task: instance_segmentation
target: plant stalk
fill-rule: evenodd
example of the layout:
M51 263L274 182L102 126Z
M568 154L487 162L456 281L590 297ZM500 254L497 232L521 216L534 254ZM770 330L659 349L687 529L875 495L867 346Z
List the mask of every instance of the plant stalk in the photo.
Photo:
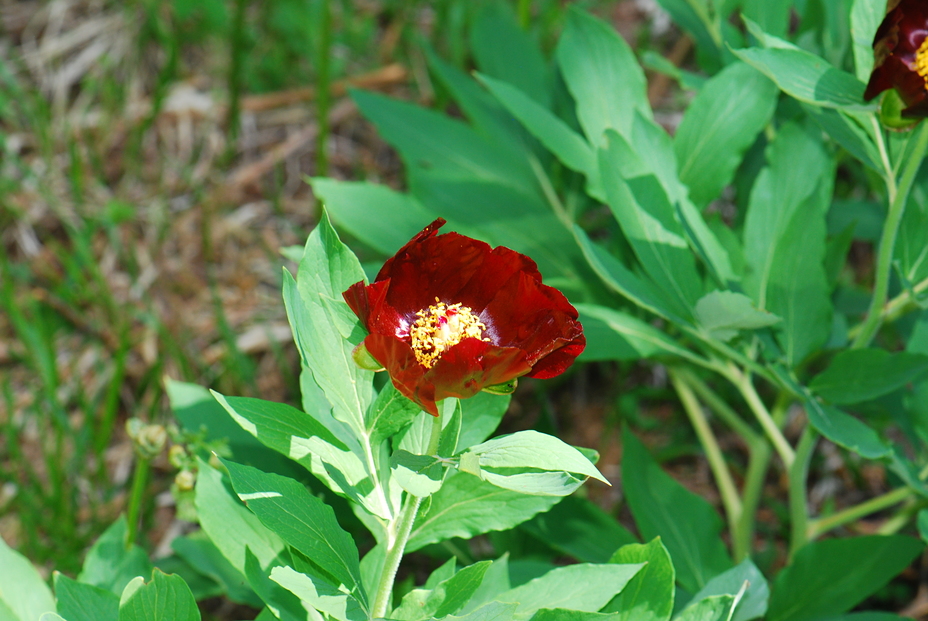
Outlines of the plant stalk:
M697 398L687 381L684 374L679 373L677 369L669 368L671 382L675 389L704 450L720 492L721 497L729 524L729 528L733 532L742 512L742 503L730 471L727 465L717 440Z
M913 496L913 491L907 487L902 487L821 518L810 521L807 528L808 538L813 539L833 529L844 525L902 502Z
M148 474L150 467L150 459L141 455L136 452L136 462L127 510L127 519L126 548L129 549L136 541L139 523L142 502L147 483Z
M414 524L417 513L424 498L411 495L407 493L403 506L398 516L390 525L388 529L388 543L382 572L379 580L371 613L373 618L380 618L384 617L390 604L395 578ZM442 426L441 415L433 419L427 452L428 455L437 455Z
M807 492L806 484L810 459L816 445L817 435L811 425L807 425L803 432L796 451L795 459L789 468L789 503L791 523L790 558L808 541L808 515Z
M894 250L899 228L914 179L928 148L928 124L922 123L918 130L917 141L910 158L905 164L896 192L892 196L892 185L887 180L890 196L890 203L879 246L873 295L868 312L859 332L851 345L853 349L867 347L872 340L882 324L884 306L887 300Z
M733 364L730 364L727 370L728 377L733 382L747 402L752 411L783 462L788 471L791 467L795 459L795 453L754 388L750 375L745 374Z

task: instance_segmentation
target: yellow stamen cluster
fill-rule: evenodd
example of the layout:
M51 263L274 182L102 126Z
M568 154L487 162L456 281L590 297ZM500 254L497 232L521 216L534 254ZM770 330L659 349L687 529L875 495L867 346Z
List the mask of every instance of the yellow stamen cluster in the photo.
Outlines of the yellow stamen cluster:
M927 36L916 52L915 59L915 71L924 79L927 89L928 87L928 38Z
M466 338L477 338L484 341L490 341L484 335L486 326L470 308L464 306L460 303L448 305L436 299L437 303L415 313L418 318L410 328L411 345L418 362L426 368L431 368L446 350Z

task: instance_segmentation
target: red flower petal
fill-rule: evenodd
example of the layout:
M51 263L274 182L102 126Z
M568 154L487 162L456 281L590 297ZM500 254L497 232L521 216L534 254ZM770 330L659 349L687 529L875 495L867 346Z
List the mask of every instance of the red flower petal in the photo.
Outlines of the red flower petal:
M577 312L560 292L542 284L536 264L529 258L505 247L491 248L488 244L456 233L436 234L444 221L440 219L425 228L383 265L374 284L354 283L344 294L345 300L370 332L364 342L367 351L388 371L396 388L434 416L438 414L436 402L449 397L468 398L488 386L505 383L521 376L554 377L567 369L586 346ZM470 330L478 320L485 325L484 338L467 337L448 341L437 356L431 348L427 355L414 351L409 329L419 320L416 313L423 311L434 320L444 307L435 308L437 299L449 307L461 304L460 314L470 310ZM447 330L451 323L441 323L427 329ZM417 339L430 339L428 331L422 336L422 324ZM438 315L442 322L453 315Z

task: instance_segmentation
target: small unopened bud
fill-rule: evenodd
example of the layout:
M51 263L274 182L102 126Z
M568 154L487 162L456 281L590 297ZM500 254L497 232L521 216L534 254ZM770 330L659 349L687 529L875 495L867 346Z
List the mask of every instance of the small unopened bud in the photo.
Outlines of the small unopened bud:
M356 364L363 369L374 371L381 371L385 369L368 351L363 342L355 347L352 352L352 356Z
M513 393L517 386L517 379L512 379L510 381L495 385L483 387L483 392L496 395L508 395Z
M167 430L161 425L152 425L146 424L138 418L132 418L127 421L126 425L127 433L134 442L136 451L143 457L147 459L152 459L162 451L167 441Z
M180 491L189 491L194 488L196 481L196 476L191 470L181 470L175 477L175 484Z
M174 468L183 469L186 464L187 466L188 457L187 453L183 446L178 444L175 444L170 447L168 454L168 458L170 463Z

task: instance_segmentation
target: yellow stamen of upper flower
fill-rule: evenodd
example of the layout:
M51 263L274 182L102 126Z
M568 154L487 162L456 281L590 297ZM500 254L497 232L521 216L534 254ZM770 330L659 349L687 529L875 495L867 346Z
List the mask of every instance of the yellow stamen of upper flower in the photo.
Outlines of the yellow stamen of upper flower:
M915 71L922 77L925 82L926 88L928 88L928 38L927 36L916 52L914 65Z
M484 335L486 326L471 309L459 303L448 305L436 298L436 303L415 313L418 318L412 325L410 329L411 345L418 362L426 368L431 368L445 351L465 338L475 338L485 341L490 341Z

